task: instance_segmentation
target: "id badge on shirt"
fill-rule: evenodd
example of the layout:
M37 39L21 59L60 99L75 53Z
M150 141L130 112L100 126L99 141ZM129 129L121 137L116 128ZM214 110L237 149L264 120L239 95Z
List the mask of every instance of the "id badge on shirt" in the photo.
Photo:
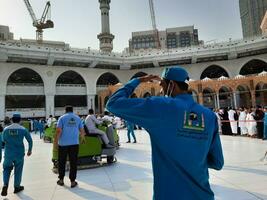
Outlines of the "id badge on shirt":
M179 124L179 130L178 135L180 136L189 137L197 139L207 139L208 137L205 125L205 121L206 121L203 113L197 113L190 111L184 111L183 114L183 119Z

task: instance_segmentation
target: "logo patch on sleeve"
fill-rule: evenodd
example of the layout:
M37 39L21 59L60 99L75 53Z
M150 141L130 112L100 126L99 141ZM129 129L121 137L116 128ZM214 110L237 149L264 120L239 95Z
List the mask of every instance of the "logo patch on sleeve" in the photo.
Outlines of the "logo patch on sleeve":
M199 132L203 132L205 129L205 124L204 115L202 114L197 114L193 112L191 112L185 111L184 114L183 129L185 130Z

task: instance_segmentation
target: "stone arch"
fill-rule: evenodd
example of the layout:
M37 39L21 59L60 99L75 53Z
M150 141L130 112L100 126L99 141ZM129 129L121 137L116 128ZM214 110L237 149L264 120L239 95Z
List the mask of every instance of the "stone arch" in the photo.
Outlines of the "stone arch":
M143 96L143 98L147 98L151 97L151 94L148 92L146 92Z
M243 85L238 85L235 90L236 100L236 107L238 108L243 107L248 108L252 106L251 93L249 87L245 84L241 84Z
M138 98L137 94L135 93L134 93L129 97L132 98Z
M103 86L114 85L120 82L118 78L112 73L108 72L105 73L99 76L99 78L97 80L96 85L99 86Z
M260 82L256 85L255 90L255 95L256 101L256 105L266 106L267 104L267 83L261 82Z
M193 99L196 101L194 102L199 102L199 100L198 95L196 90L191 89L190 91L191 91Z
M12 84L33 84L44 85L44 82L40 74L34 70L29 68L20 68L11 73L7 81L7 85Z
M230 107L236 107L234 106L233 97L233 93L232 89L226 86L222 86L219 90L218 95L219 93L219 104L221 108Z
M242 66L239 72L239 74L244 75L257 74L262 72L263 71L267 71L267 63L265 61L258 59L252 59Z
M58 76L56 80L56 84L70 84L75 85L77 84L82 85L86 85L86 84L85 80L81 74L77 72L72 70L67 70L69 71L66 71L62 73Z
M131 80L135 78L141 77L147 75L147 73L143 72L137 72L133 77L132 75Z
M58 75L56 79L56 94L54 97L55 116L61 116L64 112L64 108L66 105L70 105L74 107L74 112L80 115L87 115L88 101L86 90L86 82L84 78L79 72L72 70L67 70Z
M203 105L207 107L212 108L216 107L216 100L215 95L216 97L215 91L210 88L206 87L207 88L204 88L202 92L203 96Z
M7 79L6 84L6 90L5 103L6 115L10 115L9 109L18 112L20 112L24 118L24 116L31 117L39 117L44 115L45 102L44 87L44 83L43 79L39 73L32 69L28 68L20 68L11 72ZM35 111L27 111L23 109L35 108ZM37 114L34 114L36 110Z
M210 65L212 66L208 66L201 74L200 78L201 80L205 78L205 77L212 78L210 79L218 78L222 76L229 77L229 73L226 70L226 69L218 65Z

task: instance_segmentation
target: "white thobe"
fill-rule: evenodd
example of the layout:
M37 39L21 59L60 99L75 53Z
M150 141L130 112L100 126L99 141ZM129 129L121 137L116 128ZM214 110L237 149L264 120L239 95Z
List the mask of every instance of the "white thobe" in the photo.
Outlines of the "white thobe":
M245 135L248 134L247 126L246 121L246 119L247 115L245 111L241 111L243 112L240 112L239 118L239 122L238 125L239 126L241 131L241 135Z
M230 123L231 129L233 134L237 134L237 129L238 125L237 127L237 122L234 118L234 114L237 112L235 111L231 109L231 110L228 111L228 117L230 121Z

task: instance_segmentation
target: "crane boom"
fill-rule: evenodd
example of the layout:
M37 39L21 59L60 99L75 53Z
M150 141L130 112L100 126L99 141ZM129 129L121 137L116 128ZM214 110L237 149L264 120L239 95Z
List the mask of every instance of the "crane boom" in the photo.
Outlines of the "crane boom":
M37 25L38 22L34 12L31 5L28 0L24 0L24 1L29 12L32 19L34 25Z
M41 18L40 21L40 23L44 23L45 20L50 7L50 3L49 0L46 4L46 5Z
M45 8L43 12L40 20L37 20L37 19L30 3L29 0L24 0L25 3L28 10L33 21L33 26L37 28L36 33L36 39L38 43L42 43L43 39L43 29L52 28L54 27L54 23L50 19L46 20L47 15L50 10L50 4L49 0L46 4Z
M153 0L149 0L150 11L151 15L152 24L153 30L156 30L157 29L155 15L154 7Z
M160 48L159 32L158 32L156 24L155 13L154 7L153 0L149 0L150 13L151 15L152 26L154 33L155 41L157 49L158 48Z

